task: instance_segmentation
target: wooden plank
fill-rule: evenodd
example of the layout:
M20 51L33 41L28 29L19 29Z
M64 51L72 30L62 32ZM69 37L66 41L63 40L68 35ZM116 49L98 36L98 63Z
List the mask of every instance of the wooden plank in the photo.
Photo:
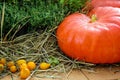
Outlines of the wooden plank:
M90 72L86 70L82 69L83 73L86 75L88 75L86 76L90 79L88 80L120 80L120 67L97 67L93 70L95 70L95 72Z
M120 67L97 67L92 70L86 69L77 70L79 69L70 70L72 71L68 73L43 73L37 74L30 79L31 80L120 80ZM13 74L13 80L22 80L17 76L20 74L15 75L17 74ZM0 79L1 80L12 80L11 76L9 75L7 76L2 79Z

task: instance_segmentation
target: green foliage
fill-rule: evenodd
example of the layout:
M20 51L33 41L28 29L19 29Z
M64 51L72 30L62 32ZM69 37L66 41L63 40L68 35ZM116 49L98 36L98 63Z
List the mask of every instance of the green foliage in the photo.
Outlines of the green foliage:
M67 6L70 11L75 11L79 10L83 8L86 1L89 1L87 0L60 0L60 3L65 6Z
M58 58L51 56L50 56L48 60L50 60L48 62L53 66L55 66L59 64L60 63Z
M68 13L69 11L70 13L80 10L84 5L85 1L83 0L6 0L5 5L5 16L3 30L3 36L5 36L9 31L10 30L11 35L9 34L10 37L17 29L18 30L19 26L21 28L27 28L25 29L21 29L23 33L24 32L34 31L38 29L42 29L51 28L57 26ZM1 12L2 10L4 0L0 0L0 13L3 13ZM13 29L11 31L11 29L12 27ZM20 34L22 34L21 32Z

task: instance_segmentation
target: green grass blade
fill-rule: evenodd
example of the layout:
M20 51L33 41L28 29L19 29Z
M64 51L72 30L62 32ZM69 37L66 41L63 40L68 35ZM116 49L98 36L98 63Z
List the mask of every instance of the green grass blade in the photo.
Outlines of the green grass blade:
M4 21L5 9L5 1L3 4L2 13L1 26L1 44L2 42L2 33Z

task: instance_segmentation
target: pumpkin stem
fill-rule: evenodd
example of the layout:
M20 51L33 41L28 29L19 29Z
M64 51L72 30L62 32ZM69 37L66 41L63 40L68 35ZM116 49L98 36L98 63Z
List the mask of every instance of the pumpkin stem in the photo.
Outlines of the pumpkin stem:
M97 16L93 14L91 17L91 21L89 22L95 22L97 20Z

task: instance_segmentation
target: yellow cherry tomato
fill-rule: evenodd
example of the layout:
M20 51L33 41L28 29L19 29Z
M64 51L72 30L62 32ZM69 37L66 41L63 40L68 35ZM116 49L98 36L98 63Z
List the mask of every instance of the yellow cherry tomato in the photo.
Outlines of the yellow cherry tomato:
M14 61L9 61L7 64L8 67L10 68L10 67L15 65Z
M33 62L31 61L27 63L27 66L29 70L34 70L36 68L36 64Z
M22 63L20 66L20 70L22 70L24 68L28 68L26 63Z
M5 65L6 63L6 59L5 58L1 58L0 60L0 64L1 64Z
M17 67L15 66L11 66L10 69L11 72L15 73L17 71Z
M24 63L26 64L26 60L22 59L21 59L17 61L17 65L19 66Z
M20 77L21 79L25 79L30 76L30 70L29 69L24 67L24 69L23 67L21 71L20 72Z
M49 68L50 66L50 64L45 62L41 62L43 63L40 63L39 67L41 68L39 69L45 70Z

